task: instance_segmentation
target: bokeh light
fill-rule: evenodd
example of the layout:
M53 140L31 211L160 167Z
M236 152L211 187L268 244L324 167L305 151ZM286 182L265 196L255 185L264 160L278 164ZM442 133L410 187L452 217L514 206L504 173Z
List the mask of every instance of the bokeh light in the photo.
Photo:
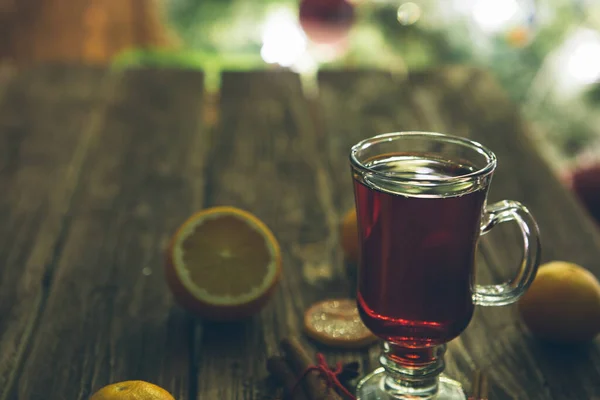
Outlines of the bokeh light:
M397 19L400 24L405 25L411 25L417 22L421 15L421 8L416 4L412 2L408 2L400 5L397 11Z
M263 44L261 50L261 56L264 61L271 64L276 63L284 67L289 67L302 57L306 50L307 44L307 40L305 35L297 20L297 16L290 10L286 9L278 9L268 14L264 25L262 38Z
M496 0L477 0L474 5L472 11L473 18L478 25L483 31L490 32L495 32L504 29L519 12L520 10L519 3L515 0L504 0L500 1Z
M571 49L571 53L568 59L566 67L566 71L577 83L584 84L590 84L600 80L600 34L593 32L586 32L587 34L580 36L578 41L576 41Z

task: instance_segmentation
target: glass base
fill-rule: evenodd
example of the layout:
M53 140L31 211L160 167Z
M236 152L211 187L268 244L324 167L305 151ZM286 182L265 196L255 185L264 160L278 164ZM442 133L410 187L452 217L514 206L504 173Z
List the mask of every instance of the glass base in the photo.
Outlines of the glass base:
M459 382L457 382L442 375L439 378L436 391L435 385L430 391L429 388L422 388L411 393L407 392L405 388L395 388L394 381L389 380L384 368L380 367L368 375L360 381L357 387L356 392L358 400L437 400L466 400L467 398Z

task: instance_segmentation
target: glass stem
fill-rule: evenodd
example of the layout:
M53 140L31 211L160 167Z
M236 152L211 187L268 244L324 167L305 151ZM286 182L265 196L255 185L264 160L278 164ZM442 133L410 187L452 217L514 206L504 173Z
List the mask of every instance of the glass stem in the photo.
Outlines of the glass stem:
M445 368L444 355L447 345L425 348L407 348L388 342L383 342L383 354L380 357L380 362L386 372L386 376L384 380L384 389L392 398L401 399L407 398L429 399L434 398L438 390L439 376Z

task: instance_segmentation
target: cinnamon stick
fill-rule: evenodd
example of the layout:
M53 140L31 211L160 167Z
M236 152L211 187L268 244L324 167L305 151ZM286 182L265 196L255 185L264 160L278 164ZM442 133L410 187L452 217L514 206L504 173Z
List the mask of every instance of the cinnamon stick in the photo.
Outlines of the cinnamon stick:
M275 377L284 388L285 392L284 393L286 399L295 400L310 400L306 395L304 387L300 384L297 384L299 378L288 363L285 358L278 356L268 358L267 363L267 369L272 376Z
M281 341L280 346L288 361L292 367L296 376L299 377L311 366L315 363L303 348L299 341L294 338L286 338ZM302 384L311 400L343 400L332 387L331 389L325 379L316 373L307 373L302 381Z

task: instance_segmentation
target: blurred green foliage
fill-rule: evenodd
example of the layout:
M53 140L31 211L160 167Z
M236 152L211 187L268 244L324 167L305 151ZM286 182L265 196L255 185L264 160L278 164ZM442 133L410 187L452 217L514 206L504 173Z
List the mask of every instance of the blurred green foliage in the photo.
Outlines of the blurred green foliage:
M427 68L445 64L466 64L479 66L493 72L512 99L522 104L527 117L543 128L545 140L552 142L566 158L572 157L600 135L598 128L591 123L590 113L598 112L600 105L600 85L594 85L570 105L558 104L547 96L532 89L542 79L544 85L552 86L552 77L545 76L542 72L550 54L562 45L567 37L575 28L587 24L600 24L598 14L586 13L584 0L532 0L539 8L547 11L544 18L535 18L525 29L529 36L525 45L517 46L509 40L504 32L490 35L474 31L466 17L449 18L431 21L424 17L414 25L404 26L397 21L397 10L402 0L383 2L363 1L355 7L355 22L349 34L348 46L344 54L319 66L321 68L344 68L361 67L411 70ZM116 66L147 65L204 69L207 73L208 88L218 86L219 71L252 69L269 67L260 57L263 24L269 12L278 7L286 7L294 13L298 10L298 0L167 0L167 21L179 36L184 47L176 51L154 50L137 50L124 54L116 60ZM423 16L434 12L441 15L450 11L450 0L412 0L422 5Z

